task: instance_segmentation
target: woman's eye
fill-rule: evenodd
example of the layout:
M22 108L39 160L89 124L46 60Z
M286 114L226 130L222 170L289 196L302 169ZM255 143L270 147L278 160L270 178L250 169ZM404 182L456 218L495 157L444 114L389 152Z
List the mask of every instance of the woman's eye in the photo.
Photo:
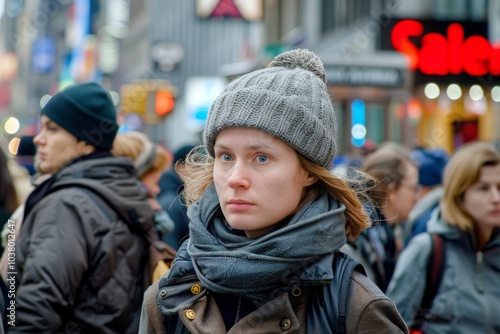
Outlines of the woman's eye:
M257 161L260 163L264 163L268 161L269 161L269 157L268 157L264 155L261 155L257 156Z
M221 160L224 161L230 161L232 160L231 155L224 153L222 154L221 155Z
M488 186L484 185L482 185L478 187L478 190L483 191L488 191Z

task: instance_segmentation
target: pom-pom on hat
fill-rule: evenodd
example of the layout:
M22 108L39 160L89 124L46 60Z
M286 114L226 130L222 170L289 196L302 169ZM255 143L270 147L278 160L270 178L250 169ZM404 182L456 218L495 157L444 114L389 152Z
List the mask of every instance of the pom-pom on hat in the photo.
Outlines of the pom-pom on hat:
M118 125L116 119L116 111L112 100L108 92L100 85L96 83L85 83L71 86L63 90L52 97L42 109L41 114L47 116L54 122L79 139L95 147L107 150L111 148L118 129Z
M302 49L297 49L279 54L266 68L249 73L231 82L212 104L204 131L204 143L209 154L214 157L214 146L216 137L219 132L227 128L240 127L247 127L259 129L267 132L273 136L282 140L311 162L329 169L336 153L336 120L331 100L327 90L325 69L321 61L313 52Z

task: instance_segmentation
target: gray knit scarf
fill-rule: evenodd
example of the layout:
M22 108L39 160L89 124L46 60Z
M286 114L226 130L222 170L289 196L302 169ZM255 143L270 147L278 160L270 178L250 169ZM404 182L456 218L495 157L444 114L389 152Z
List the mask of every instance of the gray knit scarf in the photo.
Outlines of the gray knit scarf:
M262 302L272 299L276 289L286 287L291 277L297 276L305 266L315 263L344 245L346 241L344 218L345 206L326 194L304 206L283 226L265 235L255 238L248 238L240 231L232 230L223 218L215 188L212 184L207 190L200 201L189 208L188 213L190 220L190 239L187 250L192 259L196 273L202 284L210 290L220 293L231 293Z

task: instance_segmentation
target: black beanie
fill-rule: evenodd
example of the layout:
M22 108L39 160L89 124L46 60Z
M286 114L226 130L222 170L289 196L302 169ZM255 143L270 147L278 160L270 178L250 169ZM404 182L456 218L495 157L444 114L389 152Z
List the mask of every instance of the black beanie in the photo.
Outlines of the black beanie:
M115 137L118 130L118 125L116 119L116 111L112 100L109 94L103 87L96 83L85 83L71 86L53 96L42 109L41 114L46 116L77 138L95 147L107 150L111 149Z

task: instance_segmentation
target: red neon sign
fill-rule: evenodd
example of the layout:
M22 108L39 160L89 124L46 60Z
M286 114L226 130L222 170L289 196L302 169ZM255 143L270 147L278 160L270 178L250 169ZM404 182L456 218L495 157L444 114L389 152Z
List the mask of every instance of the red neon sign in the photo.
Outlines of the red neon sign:
M448 26L446 36L438 33L428 33L422 36L425 28L421 22L414 20L402 20L395 25L391 34L391 38L392 44L396 50L401 52L408 57L410 69L413 70L419 69L422 73L429 75L438 75L459 74L464 72L472 76L480 76L488 74L495 76L500 75L500 45L491 45L487 39L481 36L471 36L464 39L464 29L462 25L458 23L453 23ZM420 50L408 37L418 37L421 36L421 45Z

